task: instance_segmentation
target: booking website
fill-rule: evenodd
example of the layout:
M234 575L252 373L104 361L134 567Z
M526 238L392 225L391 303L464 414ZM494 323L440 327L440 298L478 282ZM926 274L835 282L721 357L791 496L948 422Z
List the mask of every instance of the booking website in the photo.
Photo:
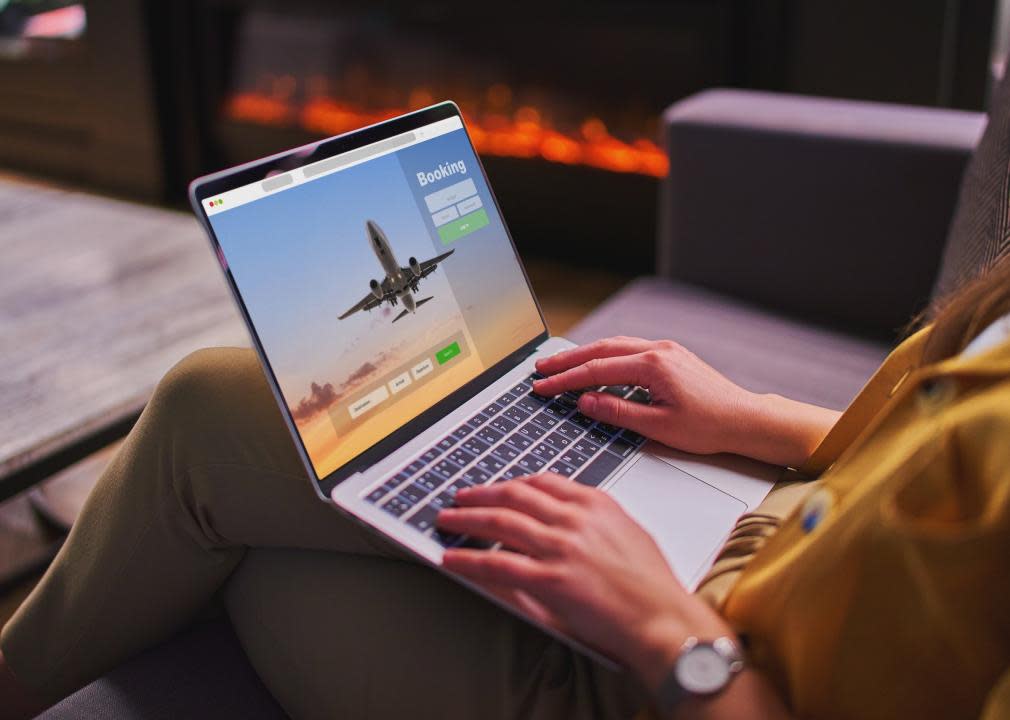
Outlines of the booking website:
M247 188L242 188L205 201L207 214L317 475L323 478L542 332L544 327L465 132L457 121L449 132L441 120L439 133L416 131L400 147L341 168L338 156Z

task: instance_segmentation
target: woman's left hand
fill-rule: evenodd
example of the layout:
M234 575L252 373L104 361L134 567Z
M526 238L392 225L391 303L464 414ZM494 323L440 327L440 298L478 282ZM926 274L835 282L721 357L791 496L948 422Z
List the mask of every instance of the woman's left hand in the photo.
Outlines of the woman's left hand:
M499 542L516 552L450 549L444 553L443 566L514 604L544 624L576 638L636 671L648 687L654 690L689 636L710 639L731 633L724 621L705 603L687 592L675 577L653 539L609 495L549 473L458 491L455 507L441 511L437 522L443 530Z

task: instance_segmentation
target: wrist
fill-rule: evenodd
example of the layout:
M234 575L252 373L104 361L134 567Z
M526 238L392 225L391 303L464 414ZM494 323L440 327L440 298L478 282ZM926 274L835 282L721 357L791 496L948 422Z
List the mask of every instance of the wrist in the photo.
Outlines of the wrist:
M840 413L770 393L766 394L750 393L743 403L742 420L738 429L738 445L737 453L776 465L798 467L809 457L837 419Z
M649 692L654 694L663 680L674 666L687 640L694 637L706 640L727 636L735 639L735 634L724 621L712 612L712 617L699 617L686 624L682 614L671 614L659 615L641 629L637 646L629 659L629 666L637 675Z

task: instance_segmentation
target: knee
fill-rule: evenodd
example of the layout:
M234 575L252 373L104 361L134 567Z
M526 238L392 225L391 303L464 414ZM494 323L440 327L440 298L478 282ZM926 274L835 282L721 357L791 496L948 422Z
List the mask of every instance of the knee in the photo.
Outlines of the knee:
M248 414L250 406L262 405L264 394L269 401L269 390L254 351L241 348L209 348L196 351L187 356L170 369L158 384L148 404L147 414L158 416L161 431L210 432Z

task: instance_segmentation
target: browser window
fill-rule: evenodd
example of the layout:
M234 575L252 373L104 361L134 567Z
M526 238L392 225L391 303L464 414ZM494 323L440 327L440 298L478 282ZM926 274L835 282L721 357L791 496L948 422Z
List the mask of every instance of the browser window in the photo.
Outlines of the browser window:
M454 117L206 199L203 206L318 478L325 477L544 331L542 321L460 118Z

